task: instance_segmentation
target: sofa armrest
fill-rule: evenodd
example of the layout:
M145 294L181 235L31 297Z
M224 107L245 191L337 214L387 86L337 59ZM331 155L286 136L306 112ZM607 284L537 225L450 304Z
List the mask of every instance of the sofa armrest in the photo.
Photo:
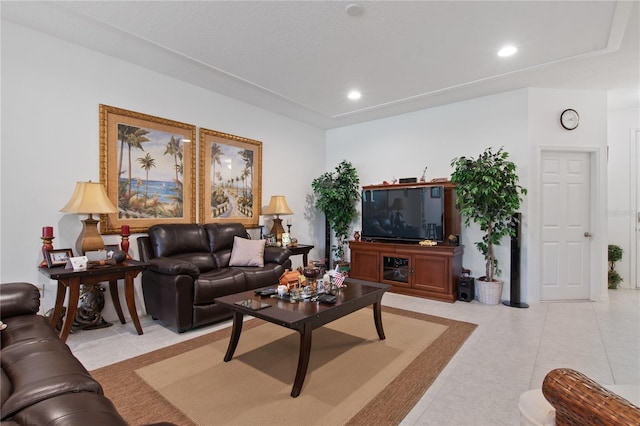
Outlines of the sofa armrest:
M138 246L139 256L140 261L147 263L154 257L155 257L152 248L150 241L150 237L147 235L142 235L137 237L136 241Z
M581 425L594 424L611 425L615 424L634 425L640 424L640 409L625 399L610 391L581 373L567 368L559 368L548 373L544 379L542 387L543 395L556 410L556 425Z
M276 263L281 265L288 260L291 255L291 250L285 249L279 247L275 247L269 246L271 247L265 247L264 258L264 263Z
M183 260L166 257L158 257L150 260L148 270L167 275L188 275L195 279L200 275L200 271L197 266L189 262Z
M13 316L27 314L35 314L39 311L40 303L40 294L38 288L33 284L22 282L0 284L0 314L4 319Z

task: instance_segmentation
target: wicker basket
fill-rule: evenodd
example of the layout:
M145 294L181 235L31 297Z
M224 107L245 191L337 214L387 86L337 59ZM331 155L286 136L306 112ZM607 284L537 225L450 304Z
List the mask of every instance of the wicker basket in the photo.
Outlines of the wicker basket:
M478 294L478 298L479 302L484 304L495 305L501 303L501 298L503 286L504 282L500 280L496 280L491 282L481 280L485 277L481 277L476 280L476 286Z

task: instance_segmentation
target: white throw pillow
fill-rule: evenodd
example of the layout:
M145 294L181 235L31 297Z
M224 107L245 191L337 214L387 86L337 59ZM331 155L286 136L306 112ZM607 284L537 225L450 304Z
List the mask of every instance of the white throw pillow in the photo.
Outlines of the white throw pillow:
M264 267L264 253L266 240L251 240L235 236L234 239L234 243L229 264L229 266L249 266Z

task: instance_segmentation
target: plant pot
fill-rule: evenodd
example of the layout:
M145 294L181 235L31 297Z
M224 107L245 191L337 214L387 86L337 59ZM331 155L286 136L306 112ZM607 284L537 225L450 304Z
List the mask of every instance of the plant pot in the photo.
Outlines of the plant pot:
M478 293L478 298L479 302L484 304L495 305L500 304L502 292L504 281L500 280L490 281L484 281L485 277L481 277L476 280L476 286Z

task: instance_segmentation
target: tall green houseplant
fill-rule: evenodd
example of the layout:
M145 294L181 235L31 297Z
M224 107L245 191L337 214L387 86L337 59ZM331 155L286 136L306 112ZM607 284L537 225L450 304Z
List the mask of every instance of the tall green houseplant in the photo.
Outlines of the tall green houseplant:
M312 188L316 196L315 206L324 213L327 221L337 240L336 257L344 262L345 249L348 239L350 225L357 215L356 203L360 197L359 177L356 170L350 162L344 160L335 167L335 172L327 172L312 181Z
M474 243L483 255L486 263L485 281L494 281L496 276L500 275L500 271L494 251L494 246L499 245L502 238L513 233L511 225L513 215L520 207L522 195L526 195L527 190L518 184L519 179L516 173L516 165L508 159L508 154L502 147L495 153L489 146L477 159L464 157L452 159L451 166L455 169L450 179L456 186L457 201L456 205L464 219L465 226L469 226L470 221L477 223L484 234L481 241Z

